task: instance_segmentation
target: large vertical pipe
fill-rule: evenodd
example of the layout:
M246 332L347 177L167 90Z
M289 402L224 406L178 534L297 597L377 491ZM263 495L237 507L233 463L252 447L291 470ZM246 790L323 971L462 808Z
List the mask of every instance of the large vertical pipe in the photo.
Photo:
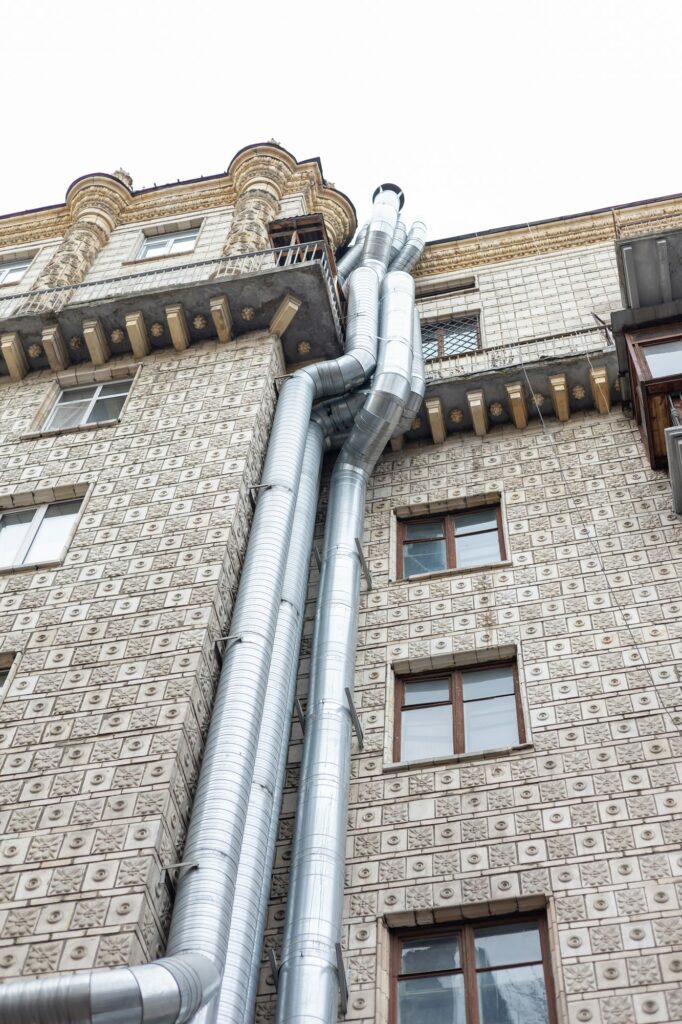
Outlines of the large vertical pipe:
M325 432L311 419L308 431L270 669L248 811L238 871L227 956L218 1013L219 1024L241 1024L252 1019L255 1002L263 936L286 764L308 578L308 570L315 524Z
M379 360L371 391L338 458L332 474L314 633L311 675L286 924L279 981L277 1024L332 1024L337 1018L338 984L335 949L340 936L342 918L347 802L350 767L351 719L345 691L353 688L360 578L360 566L357 542L362 541L366 484L378 458L397 425L411 390L414 283L408 274L396 273L387 275L382 286ZM388 260L390 241L384 259Z

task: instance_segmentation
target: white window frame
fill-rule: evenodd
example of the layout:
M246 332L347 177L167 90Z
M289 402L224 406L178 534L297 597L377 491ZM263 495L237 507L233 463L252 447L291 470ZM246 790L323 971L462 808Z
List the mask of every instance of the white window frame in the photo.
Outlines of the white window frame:
M5 262L0 262L0 286L9 286L17 284L25 275L33 260L33 257L29 256L22 258L9 260ZM13 270L21 269L19 276L12 280L7 280L8 276Z
M58 501L47 502L40 505L13 508L0 511L0 528L5 515L26 511L33 511L34 515L28 529L26 537L16 554L14 561L7 565L0 567L0 572L5 572L14 569L41 563L24 562L28 553L49 508L55 505L70 504L78 500L80 504L77 516L82 512L84 498L80 497L63 499ZM60 552L46 561L50 563L55 562L61 562L72 538L72 533L67 539Z
M134 378L123 378L120 382L109 380L98 384L94 382L90 384L85 383L61 388L55 398L44 424L43 430L73 430L85 426L92 427L99 426L106 423L117 422L122 412L131 390ZM52 423L60 406L70 402L63 402L61 396L70 391L76 391L84 387L92 387L96 389L85 410L81 419L80 423L66 427L52 427ZM127 385L127 390L124 394L124 399L119 416L114 420L103 420L89 424L87 420L94 406L101 396L102 388L119 382L121 386ZM116 395L108 395L107 397L121 397Z
M141 261L150 259L182 255L188 255L195 250L201 226L195 226L178 231L149 235L144 235L137 257ZM173 243L188 236L193 236L194 243L190 249L184 249L180 252L173 253ZM147 253L147 245L159 246ZM159 243L165 241L165 247L162 249Z

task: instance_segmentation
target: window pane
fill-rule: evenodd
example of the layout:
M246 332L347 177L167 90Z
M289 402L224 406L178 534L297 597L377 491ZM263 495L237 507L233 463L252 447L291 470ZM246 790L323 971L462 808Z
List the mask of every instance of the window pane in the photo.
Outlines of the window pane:
M60 404L74 402L92 398L97 390L97 384L90 386L86 386L66 389L61 392L58 400Z
M653 376L660 377L676 374L682 374L682 339L676 339L662 343L643 347L646 360Z
M165 251L169 248L169 239L162 237L157 239L153 238L148 238L144 241L140 256L140 258L146 258L153 255L163 255Z
M15 564L18 551L26 539L30 525L36 512L34 508L16 512L3 514L0 520L0 567L7 567Z
M69 534L77 516L81 501L76 501L57 503L49 506L36 535L24 560L24 564L36 564L43 561L53 560L61 556Z
M460 968L459 941L457 937L450 936L441 938L436 937L419 940L405 941L402 947L401 965L400 974L409 974L451 970Z
M126 380L116 381L102 385L98 397L104 397L118 395L127 395L132 384L132 379L124 379Z
M398 1024L465 1024L464 985L462 974L400 980L398 984Z
M9 675L9 669L0 669L0 694L2 691Z
M46 429L64 429L81 425L84 421L89 405L89 400L81 402L59 402L55 407L52 414L46 423Z
M449 704L402 711L400 758L405 761L423 758L446 756L453 754L453 731L452 706Z
M442 701L449 701L450 697L449 684L449 679L444 679L440 680L433 680L405 683L404 688L404 705L410 705L432 703Z
M501 925L476 929L475 934L476 967L484 967L524 963L541 960L542 956L538 926L532 922L515 924Z
M478 531L497 528L497 506L491 506L470 512L457 514L455 518L455 532L458 536L471 533Z
M479 1016L480 1024L547 1024L548 1018L546 993L542 965L529 966L478 973Z
M409 576L424 573L438 571L447 568L445 539L412 543L405 543L403 549L403 576Z
M500 561L501 556L498 535L496 531L461 536L457 534L455 538L456 550L456 562L458 568L482 564L486 564Z
M491 667L481 670L462 672L463 697L465 701L510 694L514 693L514 679L512 666Z
M117 419L125 401L125 395L109 397L97 400L88 416L87 423L95 423Z
M464 703L465 748L466 752L492 749L513 745L519 742L515 696L505 696L485 700Z
M443 525L444 521L441 519L437 519L430 522L414 523L405 523L405 540L411 540L430 538L439 538L443 536Z
M171 240L171 246L170 250L172 254L177 254L192 251L195 244L198 232L192 231L177 236Z
M0 283L5 284L10 284L15 283L21 279L29 265L29 261L16 263L0 268Z

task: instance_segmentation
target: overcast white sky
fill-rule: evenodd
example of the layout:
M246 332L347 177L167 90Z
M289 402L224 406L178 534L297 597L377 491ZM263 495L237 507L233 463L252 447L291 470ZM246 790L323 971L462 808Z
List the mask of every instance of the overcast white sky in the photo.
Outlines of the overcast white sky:
M69 182L83 173L127 168L136 188L223 171L236 151L249 143L275 138L300 159L319 155L327 178L350 196L363 217L377 183L396 180L407 194L406 217L424 217L431 239L682 191L681 71L682 5L679 0L424 0L381 2L374 0L232 0L122 0L106 4L92 0L0 0L0 47L3 84L0 213L62 202Z

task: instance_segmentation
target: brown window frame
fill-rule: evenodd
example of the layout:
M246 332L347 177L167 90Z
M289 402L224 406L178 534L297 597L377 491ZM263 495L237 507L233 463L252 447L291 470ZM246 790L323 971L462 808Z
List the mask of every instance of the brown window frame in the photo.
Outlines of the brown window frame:
M406 537L406 527L410 525L443 521L446 546L446 567L441 570L433 570L433 572L445 572L459 569L463 571L478 569L478 565L465 566L461 567L456 564L455 523L458 516L489 508L496 508L497 531L500 553L499 563L480 563L481 565L498 564L507 560L507 554L503 527L501 503L483 504L455 510L448 512L419 517L398 518L397 574L399 579L415 579L432 573L416 574L412 576L404 576L404 544L426 542L435 538L426 538L408 541Z
M406 940L453 937L460 936L461 969L450 973L461 973L464 980L464 995L466 1024L480 1024L478 1000L477 974L481 969L476 969L474 937L475 930L509 924L537 923L540 939L541 961L534 960L512 965L516 967L527 966L542 962L548 1013L548 1024L557 1024L556 996L551 966L551 953L546 916L543 912L486 918L431 927L397 929L391 932L390 969L389 1024L398 1024L398 980L404 977L426 977L448 973L444 971L422 972L404 975L400 974L402 945ZM500 969L510 965L495 965L494 969Z
M682 339L682 322L671 323L625 333L635 418L648 452L651 466L655 469L666 469L667 457L664 430L673 424L670 403L682 411L682 372L665 376L654 376L646 359L646 350L662 343Z
M464 708L462 674L492 668L511 668L513 677L514 691L517 720L518 738L514 746L526 743L526 731L519 682L517 660L507 659L472 664L446 670L396 676L394 725L393 734L393 763L401 763L402 717L405 708L413 709L438 706L450 706L452 715L453 751L452 755L438 755L443 758L475 755L485 752L478 750L467 750L465 745ZM441 680L448 677L449 685L449 701L404 705L405 684ZM427 755L423 760L429 759Z

